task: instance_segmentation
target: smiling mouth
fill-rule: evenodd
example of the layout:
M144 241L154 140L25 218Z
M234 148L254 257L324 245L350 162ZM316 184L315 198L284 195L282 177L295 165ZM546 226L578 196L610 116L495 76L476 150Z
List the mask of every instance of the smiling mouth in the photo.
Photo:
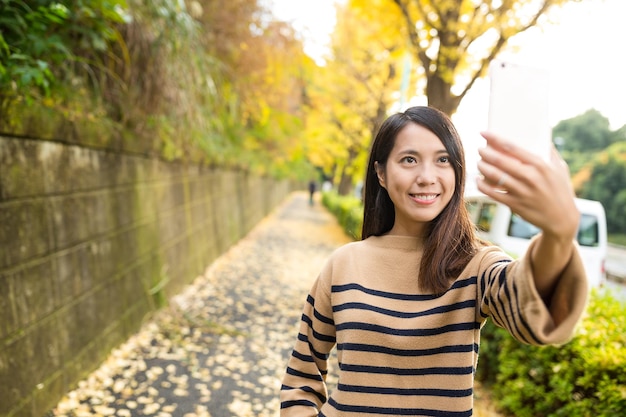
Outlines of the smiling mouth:
M439 195L440 194L409 194L411 198L417 201L424 202L430 202L436 199Z

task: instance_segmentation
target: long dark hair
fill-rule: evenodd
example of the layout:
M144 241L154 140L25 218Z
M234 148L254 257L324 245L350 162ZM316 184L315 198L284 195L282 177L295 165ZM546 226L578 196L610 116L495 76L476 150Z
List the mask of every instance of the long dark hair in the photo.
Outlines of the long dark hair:
M463 200L466 176L464 151L458 132L447 115L434 107L416 106L391 116L384 121L379 130L372 146L365 181L364 204L364 217L361 236L365 239L370 236L380 236L391 230L395 220L394 205L387 192L379 183L375 168L376 162L384 167L395 144L396 137L401 130L410 123L418 124L430 130L441 140L449 155L455 174L455 189L451 200L441 213L428 224L420 268L419 286L424 290L438 294L446 291L449 287L452 279L456 278L475 254L480 243L476 236L474 228Z

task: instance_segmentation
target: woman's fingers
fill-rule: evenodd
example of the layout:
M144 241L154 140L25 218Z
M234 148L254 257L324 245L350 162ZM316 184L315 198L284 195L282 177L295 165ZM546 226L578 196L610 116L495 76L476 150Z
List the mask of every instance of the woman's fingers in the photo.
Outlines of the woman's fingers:
M488 161L484 158L478 161L478 169L482 176L481 180L488 186L500 191L507 190L513 187L515 179L511 174L499 168L494 164Z
M525 188L534 188L542 178L550 174L550 163L544 160L539 156L511 142L505 140L489 132L483 132L482 134L487 141L487 147L480 149L479 153L481 160L486 163L479 167L480 172L491 184L495 185L502 182L502 174L505 174L513 179L513 184L523 186L522 188L515 187L517 192L523 192ZM513 191L511 186L506 190ZM508 182L508 177L504 179Z
M487 142L487 146L497 150L506 154L514 155L516 160L526 164L535 162L539 157L534 153L528 150L489 131L485 131L480 133Z
M549 162L529 151L488 132L482 134L487 141L487 147L479 150L481 159L478 163L478 168L482 177L477 180L478 189L495 200L504 204L533 224L551 233L559 233L559 227L564 232L572 227L568 213L575 208L572 189L567 165L554 149Z

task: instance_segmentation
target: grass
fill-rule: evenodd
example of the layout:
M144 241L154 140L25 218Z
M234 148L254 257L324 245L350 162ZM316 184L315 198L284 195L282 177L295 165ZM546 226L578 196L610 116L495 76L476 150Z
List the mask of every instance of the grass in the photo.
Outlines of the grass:
M609 234L608 237L608 241L609 243L621 246L626 246L626 234Z

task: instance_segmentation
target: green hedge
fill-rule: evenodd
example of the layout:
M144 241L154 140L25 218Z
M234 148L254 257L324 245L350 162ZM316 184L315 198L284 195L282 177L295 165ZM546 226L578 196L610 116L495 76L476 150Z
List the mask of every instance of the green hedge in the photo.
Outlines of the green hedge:
M490 322L483 328L477 378L490 386L498 406L506 413L519 417L543 416L548 417L595 417L626 416L626 305L604 291L594 291L585 315L572 341L561 346L533 347L516 342L507 332Z
M356 240L360 240L363 218L363 207L360 200L358 198L350 196L341 196L333 191L322 192L322 202L337 219L344 231L350 236Z

